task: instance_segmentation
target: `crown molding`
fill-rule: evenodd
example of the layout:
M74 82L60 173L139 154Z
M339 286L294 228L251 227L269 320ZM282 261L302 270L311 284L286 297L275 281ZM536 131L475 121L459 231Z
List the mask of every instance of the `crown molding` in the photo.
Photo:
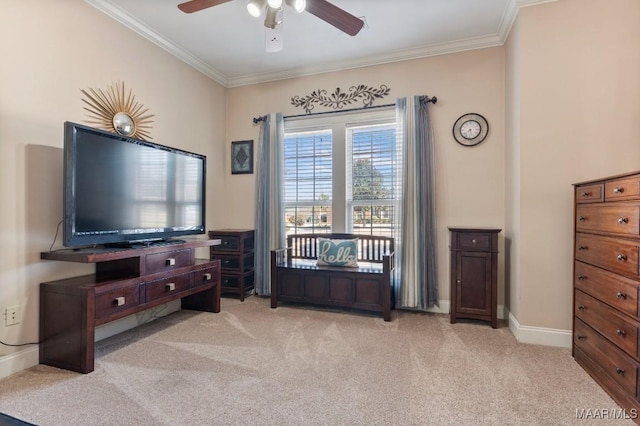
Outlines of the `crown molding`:
M464 39L445 43L398 51L389 54L373 56L361 59L344 61L312 67L302 67L281 72L256 74L230 78L199 59L179 45L163 37L118 7L108 0L84 0L89 4L155 44L226 88L236 87L266 82L306 76L404 61L485 48L500 46L504 44L521 7L522 8L558 1L560 0L512 0L508 1L496 34L487 36Z
M155 44L223 86L227 87L228 82L226 77L221 73L193 55L184 48L173 42L163 37L109 1L107 0L86 0L84 1L143 37Z
M418 48L397 51L390 54L371 56L361 59L346 61L342 61L315 67L302 67L280 72L242 76L237 78L228 78L228 87L235 87L266 82L333 72L366 67L423 58L491 47L501 46L504 42L494 35L466 39Z

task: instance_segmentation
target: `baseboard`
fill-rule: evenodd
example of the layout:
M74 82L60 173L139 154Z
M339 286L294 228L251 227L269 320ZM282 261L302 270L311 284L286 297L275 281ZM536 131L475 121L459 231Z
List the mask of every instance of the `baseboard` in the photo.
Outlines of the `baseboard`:
M18 372L34 366L39 363L39 352L37 344L32 346L10 354L5 356L0 357L0 379L7 377Z
M450 311L450 300L439 301L439 306L435 306L431 308L426 309L427 312L445 314L449 315ZM507 318L506 313L509 311L502 305L498 305L497 310L497 319L503 319Z
M512 314L507 310L509 321L509 329L515 337L517 341L521 343L570 348L572 343L572 334L571 330L566 330L527 326L522 326Z

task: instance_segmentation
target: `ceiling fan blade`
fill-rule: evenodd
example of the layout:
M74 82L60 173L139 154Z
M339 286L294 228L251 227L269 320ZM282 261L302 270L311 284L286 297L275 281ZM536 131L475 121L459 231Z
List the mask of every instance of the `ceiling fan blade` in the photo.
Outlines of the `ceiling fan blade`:
M361 30L365 23L360 19L340 8L332 4L325 0L307 0L306 11L325 21L344 32L354 37Z
M191 13L195 12L211 7L231 1L232 0L192 0L179 4L178 7L182 12L187 13Z

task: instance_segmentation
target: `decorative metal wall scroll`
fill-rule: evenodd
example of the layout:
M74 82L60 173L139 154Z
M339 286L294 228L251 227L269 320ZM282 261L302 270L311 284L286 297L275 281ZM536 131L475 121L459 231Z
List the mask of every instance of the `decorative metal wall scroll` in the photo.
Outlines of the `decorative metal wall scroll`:
M325 107L331 107L334 109L342 109L345 105L349 105L361 99L364 107L371 107L375 99L381 99L389 94L390 88L383 84L378 88L371 87L364 85L357 86L351 86L348 93L343 91L339 87L333 94L327 94L327 91L323 89L314 91L309 95L303 97L295 96L290 99L293 106L305 108L306 113L311 113L314 108L314 104L318 104Z
M125 94L124 82L118 82L104 89L95 89L89 88L88 91L80 90L88 98L81 101L88 105L82 108L88 112L91 119L85 121L101 129L131 137L145 140L150 138L149 130L154 114L147 114L148 108L143 110L143 105L136 101L131 89Z

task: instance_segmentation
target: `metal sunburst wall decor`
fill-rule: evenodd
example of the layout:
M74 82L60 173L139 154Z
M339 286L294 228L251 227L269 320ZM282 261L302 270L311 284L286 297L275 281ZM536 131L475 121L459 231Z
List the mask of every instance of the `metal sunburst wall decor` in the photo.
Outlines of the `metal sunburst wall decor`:
M144 108L143 104L136 101L131 89L126 92L124 82L117 82L104 89L96 89L80 90L88 98L81 100L87 105L82 108L88 112L91 119L85 121L101 129L143 140L150 139L149 130L153 121L154 114L147 114L149 108Z
M295 96L290 99L293 106L305 108L306 113L311 113L314 108L314 104L318 104L325 107L331 107L334 109L342 109L344 106L349 105L361 99L364 107L371 107L375 99L381 99L389 94L390 89L387 85L382 85L378 88L371 87L363 85L349 87L349 92L344 92L338 87L333 94L328 94L324 89L315 91L305 97Z

